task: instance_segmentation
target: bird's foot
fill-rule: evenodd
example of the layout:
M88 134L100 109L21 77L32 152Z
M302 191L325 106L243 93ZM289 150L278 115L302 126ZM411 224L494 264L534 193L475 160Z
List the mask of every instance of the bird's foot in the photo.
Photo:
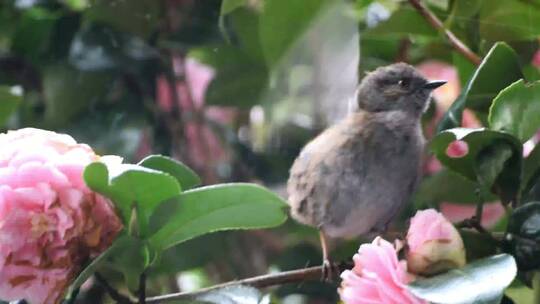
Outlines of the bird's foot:
M337 266L328 259L324 259L323 261L322 268L322 274L321 281L330 283L334 281L335 276L339 273L339 269L337 269Z

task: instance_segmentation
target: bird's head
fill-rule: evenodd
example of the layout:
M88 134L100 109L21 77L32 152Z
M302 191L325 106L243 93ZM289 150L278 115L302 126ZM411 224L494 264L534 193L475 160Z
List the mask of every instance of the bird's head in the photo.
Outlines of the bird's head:
M359 108L369 112L404 111L419 116L428 108L430 93L436 88L446 83L446 81L437 80L435 81L428 81L413 67L404 63L397 63L388 66L380 67L366 75L359 86L357 98Z

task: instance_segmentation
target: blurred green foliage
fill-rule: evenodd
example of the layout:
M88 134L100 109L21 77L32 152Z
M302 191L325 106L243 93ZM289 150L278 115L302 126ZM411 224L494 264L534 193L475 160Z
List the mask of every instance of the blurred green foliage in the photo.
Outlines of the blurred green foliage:
M504 250L517 258L522 285L511 287L510 298L532 286L531 273L539 268L530 259L538 250L537 202L540 198L540 146L523 156L523 143L537 144L540 112L536 80L540 80L540 3L535 0L482 1L478 0L422 0L427 6L463 43L484 60L478 67L468 61L406 1L382 0L202 0L5 0L0 2L0 124L6 129L37 127L68 133L102 153L121 155L129 163L122 172L111 173L101 165L91 165L85 174L90 187L115 199L128 229L107 254L94 262L74 285L79 285L98 268L117 286L124 286L118 272L123 273L130 288L136 288L139 273L147 270L149 295L178 291L175 275L201 268L209 283L320 263L315 231L291 222L268 231L222 232L191 239L207 232L231 228L273 227L285 220L277 209L279 198L258 187L241 184L211 188L196 185L235 181L261 182L282 194L289 166L303 145L321 129L343 116L358 81L365 71L399 60L419 66L435 62L445 64L457 73L456 90L461 92L446 105L439 99L426 117L426 132L433 152L445 169L425 169L426 176L413 201L394 225L399 230L417 209L451 203L474 209L479 201L513 202L505 207L498 230L517 236L503 244ZM274 294L277 304L290 295L303 295L304 303L336 302L335 287L317 282L280 287ZM470 259L481 259L500 250L486 236L471 232L464 238L468 247L486 244L468 255ZM455 138L468 142L469 152L464 158L449 158L445 150ZM356 240L335 245L338 257L351 257L358 245ZM98 292L82 292L77 300L90 302L104 292L96 284ZM209 211L217 201L223 209L214 218ZM189 220L198 216L207 220L189 227ZM171 156L141 160L151 153ZM470 113L479 125L464 123ZM131 252L133 259L116 258ZM160 238L159 228L170 231ZM247 202L258 201L260 205L250 206ZM425 159L437 162L430 153ZM263 295L247 291L259 299ZM235 217L241 207L243 216Z

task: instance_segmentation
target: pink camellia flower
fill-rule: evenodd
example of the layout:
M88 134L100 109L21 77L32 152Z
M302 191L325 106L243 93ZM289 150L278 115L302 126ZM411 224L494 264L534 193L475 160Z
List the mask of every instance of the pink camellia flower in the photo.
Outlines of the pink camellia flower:
M459 158L463 157L467 155L469 150L468 145L465 141L457 140L455 140L449 144L446 150L446 155L451 158Z
M214 169L219 163L227 162L230 157L230 153L222 144L219 137L205 120L193 119L197 117L204 117L211 121L225 125L233 122L238 113L236 109L229 107L207 105L205 99L207 91L216 72L213 68L200 62L193 58L184 58L176 55L173 59L173 69L176 75L185 79L185 81L178 81L171 85L164 75L157 78L157 98L159 108L165 112L171 112L176 106L185 117L192 117L184 122L185 149L186 155L177 155L181 158L188 156L187 162L198 171L203 172L206 181L214 181L218 178Z
M411 222L406 239L408 247L407 256L407 260L408 270L413 273L427 275L442 272L453 268L465 266L465 252L463 242L459 233L453 225L440 213L433 209L417 211L416 215L411 220Z
M531 62L534 67L539 68L540 68L540 50L537 50L534 55Z
M103 197L89 190L85 185L82 175L86 165L101 159L87 145L79 144L70 136L42 130L29 128L0 134L0 299L7 300L26 299L30 304L58 303L63 292L88 258L94 257L107 248L121 229L122 225L109 201Z
M341 286L338 291L342 301L347 304L405 304L428 303L411 294L406 288L406 284L414 280L414 276L407 274L407 265L405 261L398 261L397 252L396 248L390 243L379 237L377 237L371 244L362 244L353 258L354 262L354 268L350 270L345 270L341 275L342 281Z

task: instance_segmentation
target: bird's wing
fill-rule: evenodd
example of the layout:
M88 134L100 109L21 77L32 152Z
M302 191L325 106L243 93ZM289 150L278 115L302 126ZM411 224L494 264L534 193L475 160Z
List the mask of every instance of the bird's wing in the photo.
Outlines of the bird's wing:
M323 220L322 216L327 205L337 197L339 190L339 185L335 184L343 178L357 178L354 174L350 174L350 169L352 153L348 153L351 143L351 136L347 136L346 132L354 132L350 128L350 124L345 121L328 129L306 145L291 167L287 190L289 195L288 201L292 208L292 215L301 222L315 226L323 225Z

